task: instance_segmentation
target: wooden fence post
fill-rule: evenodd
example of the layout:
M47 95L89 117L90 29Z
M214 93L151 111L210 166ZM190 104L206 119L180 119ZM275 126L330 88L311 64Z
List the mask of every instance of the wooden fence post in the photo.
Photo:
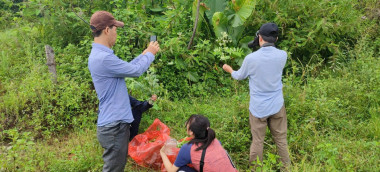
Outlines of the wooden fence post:
M56 65L54 57L54 52L51 46L47 45L45 45L45 51L47 60L47 64L46 64L48 67L48 69L51 74L51 79L54 84L57 84L57 78L56 69Z

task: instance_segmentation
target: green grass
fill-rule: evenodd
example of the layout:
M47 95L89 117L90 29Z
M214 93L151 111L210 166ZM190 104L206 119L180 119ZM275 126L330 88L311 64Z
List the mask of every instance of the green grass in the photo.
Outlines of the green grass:
M293 171L377 171L379 167L379 129L380 123L379 116L373 115L369 121L355 120L354 116L340 121L347 125L355 125L356 130L351 132L352 128L337 130L329 125L317 126L318 121L309 121L308 117L295 113L294 109L288 107L289 131L288 139ZM231 155L238 168L243 171L248 168L248 164L250 137L248 119L248 95L244 90L230 97L222 97L216 96L205 98L193 98L176 102L165 100L158 100L158 110L152 109L144 115L141 126L141 131L147 128L155 118L159 118L172 129L172 136L178 139L185 137L184 122L189 115L195 113L204 114L210 118L212 128L216 130L217 136ZM102 166L102 149L97 141L96 136L95 123L84 129L78 129L67 135L45 140L31 141L35 143L28 146L25 151L19 152L17 163L21 170L33 169L39 171L100 171ZM278 159L276 155L276 149L268 132L265 147L264 156L266 160L274 159L274 161L264 161L266 167L275 169ZM137 165L130 158L125 171L151 171ZM6 169L12 169L12 159L8 159L8 164L4 162ZM4 154L8 156L17 153L9 151ZM318 89L323 89L322 84L327 84L321 81ZM296 120L303 121L298 124L292 124ZM335 98L325 98L329 100Z

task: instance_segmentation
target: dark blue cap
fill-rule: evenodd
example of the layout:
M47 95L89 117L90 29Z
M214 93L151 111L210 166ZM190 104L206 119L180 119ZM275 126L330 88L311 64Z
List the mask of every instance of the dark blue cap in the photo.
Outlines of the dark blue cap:
M278 26L274 23L266 23L262 25L259 30L259 34L263 36L270 37L278 37Z

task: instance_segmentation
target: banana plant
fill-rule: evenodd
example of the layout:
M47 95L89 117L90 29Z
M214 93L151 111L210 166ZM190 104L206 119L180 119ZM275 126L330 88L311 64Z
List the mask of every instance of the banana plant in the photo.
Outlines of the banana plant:
M250 15L253 13L256 2L256 0L233 0L227 4L227 0L204 0L207 7L206 15L209 20L208 20L212 26L216 37L219 38L221 37L223 32L226 32L230 37L235 45L237 45L239 41L242 37L242 34L244 30L244 25Z
M247 19L252 13L254 9L256 2L255 0L233 0L231 4L232 8L232 14L229 15L228 18L233 27L235 27L235 28L243 25Z

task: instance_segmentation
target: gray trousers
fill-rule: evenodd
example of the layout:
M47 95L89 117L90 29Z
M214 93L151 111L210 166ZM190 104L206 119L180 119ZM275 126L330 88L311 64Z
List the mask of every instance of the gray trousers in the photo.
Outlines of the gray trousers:
M128 150L128 146L130 134L130 124L126 123L118 123L117 125L110 127L103 127L97 126L97 137L99 142L104 149L103 158L104 163L103 168L103 172L123 172L127 161Z

